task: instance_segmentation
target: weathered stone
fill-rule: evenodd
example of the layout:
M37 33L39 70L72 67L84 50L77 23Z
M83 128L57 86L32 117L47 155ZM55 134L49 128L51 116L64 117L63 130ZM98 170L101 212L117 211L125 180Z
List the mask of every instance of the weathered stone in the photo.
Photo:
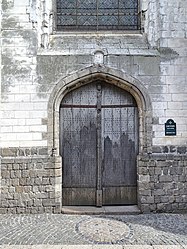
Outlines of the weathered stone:
M167 146L166 145L163 149L163 153L168 153L169 151L169 150Z
M50 184L50 180L51 179L44 177L42 179L42 185L46 185Z
M154 204L155 203L154 196L142 196L141 201L142 204Z
M35 185L42 185L42 177L38 177L37 178L36 177L34 181Z
M39 155L48 155L48 149L46 148L40 148L39 151Z
M48 207L55 206L55 199L44 199L43 198L42 203L44 207Z
M1 156L4 157L11 157L12 156L13 157L17 155L17 149L15 148L2 148L1 152Z
M159 177L159 181L162 182L172 182L172 176L166 175L162 175L160 176Z
M20 178L19 183L20 181L20 185L27 185L27 178Z
M181 147L177 147L177 153L181 154L185 154L187 151L187 150L186 146L179 146Z

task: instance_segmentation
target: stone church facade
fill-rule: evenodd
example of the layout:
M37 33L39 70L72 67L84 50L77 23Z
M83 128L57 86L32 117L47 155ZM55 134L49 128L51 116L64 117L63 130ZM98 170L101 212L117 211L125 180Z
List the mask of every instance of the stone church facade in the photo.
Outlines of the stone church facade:
M69 1L37 0L1 0L1 56L1 101L0 110L1 118L0 135L1 159L0 172L0 213L36 213L49 212L60 213L64 205L89 205L93 206L112 205L137 205L142 212L178 212L187 211L187 5L186 1L163 0L99 1L71 1L72 6L62 6ZM84 7L76 7L82 3ZM113 9L116 1L118 6Z

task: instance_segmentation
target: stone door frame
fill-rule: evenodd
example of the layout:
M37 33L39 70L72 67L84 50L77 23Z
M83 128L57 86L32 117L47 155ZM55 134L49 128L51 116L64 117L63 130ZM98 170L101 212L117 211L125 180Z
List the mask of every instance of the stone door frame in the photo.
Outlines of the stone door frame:
M96 80L101 80L107 83L116 85L116 86L129 92L135 99L137 104L139 117L139 155L146 154L151 152L152 144L152 106L150 98L147 90L143 84L138 80L132 77L121 71L115 69L102 66L96 65L84 69L71 74L63 78L59 79L54 88L50 96L48 107L48 148L49 152L54 158L55 182L55 202L56 206L61 210L62 205L62 167L61 158L59 154L59 114L60 104L63 98L68 92L73 90L83 85L88 84ZM140 207L140 202L138 197L138 204ZM138 192L138 185L137 190Z

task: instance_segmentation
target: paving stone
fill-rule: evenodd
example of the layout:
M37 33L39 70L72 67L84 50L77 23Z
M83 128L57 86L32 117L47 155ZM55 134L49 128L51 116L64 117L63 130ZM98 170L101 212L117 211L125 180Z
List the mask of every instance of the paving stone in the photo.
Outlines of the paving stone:
M153 247L152 246L144 245L126 245L122 247L124 248L122 249L153 249Z
M62 246L62 249L93 249L93 246L91 245L66 245Z
M0 249L20 249L19 246L25 247L25 249L48 249L48 247L54 249L62 249L58 246L62 246L65 249L72 249L76 248L87 249L113 248L118 249L138 249L142 248L147 249L172 249L176 249L187 247L187 214L150 214L128 215L78 215L56 214L40 214L26 215L2 214L0 217ZM8 246L13 246L9 248Z
M168 246L160 245L155 246L141 245L127 245L123 246L119 245L29 245L31 246L25 245L16 245L12 246L8 245L9 246L0 246L0 249L187 249L187 246L180 246L166 245Z
M93 249L123 249L123 246L119 245L93 245Z
M185 247L174 245L165 245L167 246L159 245L155 245L154 244L153 249L182 249Z
M132 230L129 226L124 223L120 221L112 220L104 218L91 218L82 221L76 225L76 231L81 234L81 236L90 241L95 243L118 244L118 243L129 239L132 235Z

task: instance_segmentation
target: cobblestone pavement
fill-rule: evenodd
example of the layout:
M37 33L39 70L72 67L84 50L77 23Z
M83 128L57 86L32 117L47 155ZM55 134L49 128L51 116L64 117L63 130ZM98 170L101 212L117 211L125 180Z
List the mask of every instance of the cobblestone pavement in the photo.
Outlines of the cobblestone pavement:
M93 216L85 215L42 214L38 215L0 215L0 248L13 249L24 248L17 245L23 245L30 249L48 248L49 244L55 249L81 248L81 249L120 248L140 248L140 245L145 246L141 248L148 248L163 249L165 244L168 248L183 248L187 249L187 214L151 214L129 215L103 215ZM36 245L44 245L42 247ZM29 247L28 245L33 245Z

